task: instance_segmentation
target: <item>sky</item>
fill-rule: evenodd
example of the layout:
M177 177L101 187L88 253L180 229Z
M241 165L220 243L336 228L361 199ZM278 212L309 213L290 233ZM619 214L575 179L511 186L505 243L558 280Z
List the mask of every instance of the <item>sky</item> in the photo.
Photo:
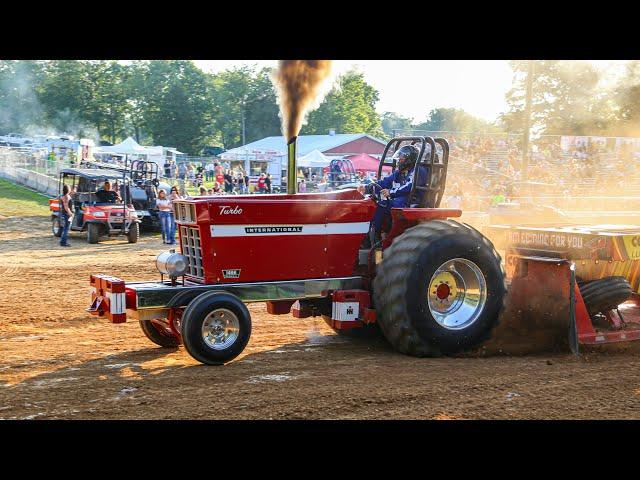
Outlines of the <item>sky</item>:
M489 121L495 121L499 114L507 110L505 95L512 86L513 74L507 60L340 60L333 62L333 77L339 75L352 68L356 68L363 73L366 81L379 91L379 100L376 106L379 113L390 111L412 119L417 123L425 120L431 109L441 107L461 108L473 115ZM270 67L277 67L277 60L205 60L195 62L202 70L213 73L245 64ZM591 60L590 62L603 72L602 85L614 80L622 72L627 61Z
M489 121L495 120L499 114L506 109L505 95L511 86L513 75L507 61L481 60L466 61L424 60L341 60L333 62L333 74L338 75L354 67L363 73L366 81L379 91L379 100L376 106L379 113L390 111L412 118L418 122L425 120L430 110L439 107L450 107L461 108L474 115ZM195 61L197 65L205 71L213 73L244 64L272 67L277 66L277 61L224 60L222 61Z

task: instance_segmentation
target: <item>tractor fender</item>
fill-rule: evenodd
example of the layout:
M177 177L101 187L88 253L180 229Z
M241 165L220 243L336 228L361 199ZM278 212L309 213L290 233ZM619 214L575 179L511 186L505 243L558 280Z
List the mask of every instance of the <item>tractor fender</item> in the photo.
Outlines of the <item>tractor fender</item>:
M195 291L193 290L187 290L179 292L167 303L166 307L171 308L176 308L185 307L198 297L205 294L210 292ZM229 293L231 292L224 291L225 293ZM215 290L218 291L222 291L224 290Z

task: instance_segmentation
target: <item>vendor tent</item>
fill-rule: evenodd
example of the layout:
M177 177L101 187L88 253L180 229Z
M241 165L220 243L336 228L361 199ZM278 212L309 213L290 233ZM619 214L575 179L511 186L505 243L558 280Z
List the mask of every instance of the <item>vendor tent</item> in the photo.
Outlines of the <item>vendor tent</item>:
M365 153L362 154L344 157L352 162L354 169L358 172L373 172L377 173L380 160ZM384 172L389 172L392 170L388 165L382 168Z
M96 148L94 153L107 153L125 155L152 155L157 151L152 147L150 148L139 145L132 137L129 137L121 143L111 146L107 146Z
M330 163L330 159L321 153L319 150L315 149L306 155L297 159L297 166L302 167L319 168L328 166Z

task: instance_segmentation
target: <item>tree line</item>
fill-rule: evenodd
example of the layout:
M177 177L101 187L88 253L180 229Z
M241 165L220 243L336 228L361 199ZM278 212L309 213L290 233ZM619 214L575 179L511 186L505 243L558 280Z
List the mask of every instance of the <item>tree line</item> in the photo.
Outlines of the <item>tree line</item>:
M206 145L230 149L269 136L281 134L276 92L271 81L269 70L248 66L229 69L215 74L204 72L191 61L165 60L120 62L67 60L36 61L0 61L0 133L64 133L117 142L131 135L140 143L175 147L191 155L201 154ZM629 62L623 75L615 83L603 86L601 70L586 62L560 61L535 61L532 101L532 127L543 134L588 135L637 135L640 131L640 61ZM489 122L456 108L431 108L425 121L418 122L395 112L376 113L379 91L366 82L362 73L351 70L341 76L316 110L310 113L300 134L326 134L331 128L340 133L365 133L382 138L389 138L395 130L461 131L483 133L507 132L519 134L523 132L527 61L512 61L514 76L512 87L506 96L508 108L495 122Z
M214 74L204 72L191 61L172 60L119 62L104 61L57 60L53 61L0 61L0 133L64 133L97 138L114 143L132 135L139 143L170 146L192 155L200 154L206 146L219 146L228 149L268 136L281 134L279 112L275 90L270 77L270 70L247 66L230 69ZM379 92L365 82L362 73L351 71L341 76L317 110L311 114L301 134L326 134L331 128L340 133L364 132L376 136L383 135L380 119L375 110Z

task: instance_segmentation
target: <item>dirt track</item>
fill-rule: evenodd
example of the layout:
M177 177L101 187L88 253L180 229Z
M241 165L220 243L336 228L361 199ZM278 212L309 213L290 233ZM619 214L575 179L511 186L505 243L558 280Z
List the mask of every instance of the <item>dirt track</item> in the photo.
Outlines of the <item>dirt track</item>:
M72 234L72 248L60 249L51 235L46 217L33 217L26 221L0 218L0 419L63 418L107 419L122 418L231 419L276 418L483 419L506 418L640 418L640 356L637 352L588 354L578 359L569 354L508 357L417 359L397 354L382 340L364 341L344 340L333 333L320 319L296 320L292 317L267 315L263 304L250 305L254 325L252 338L243 355L225 367L203 367L181 349L167 351L148 342L135 322L115 326L84 313L90 297L88 282L89 273L106 272L128 279L155 279L153 259L164 247L157 236L144 235L136 246L116 239L90 246L79 234Z

